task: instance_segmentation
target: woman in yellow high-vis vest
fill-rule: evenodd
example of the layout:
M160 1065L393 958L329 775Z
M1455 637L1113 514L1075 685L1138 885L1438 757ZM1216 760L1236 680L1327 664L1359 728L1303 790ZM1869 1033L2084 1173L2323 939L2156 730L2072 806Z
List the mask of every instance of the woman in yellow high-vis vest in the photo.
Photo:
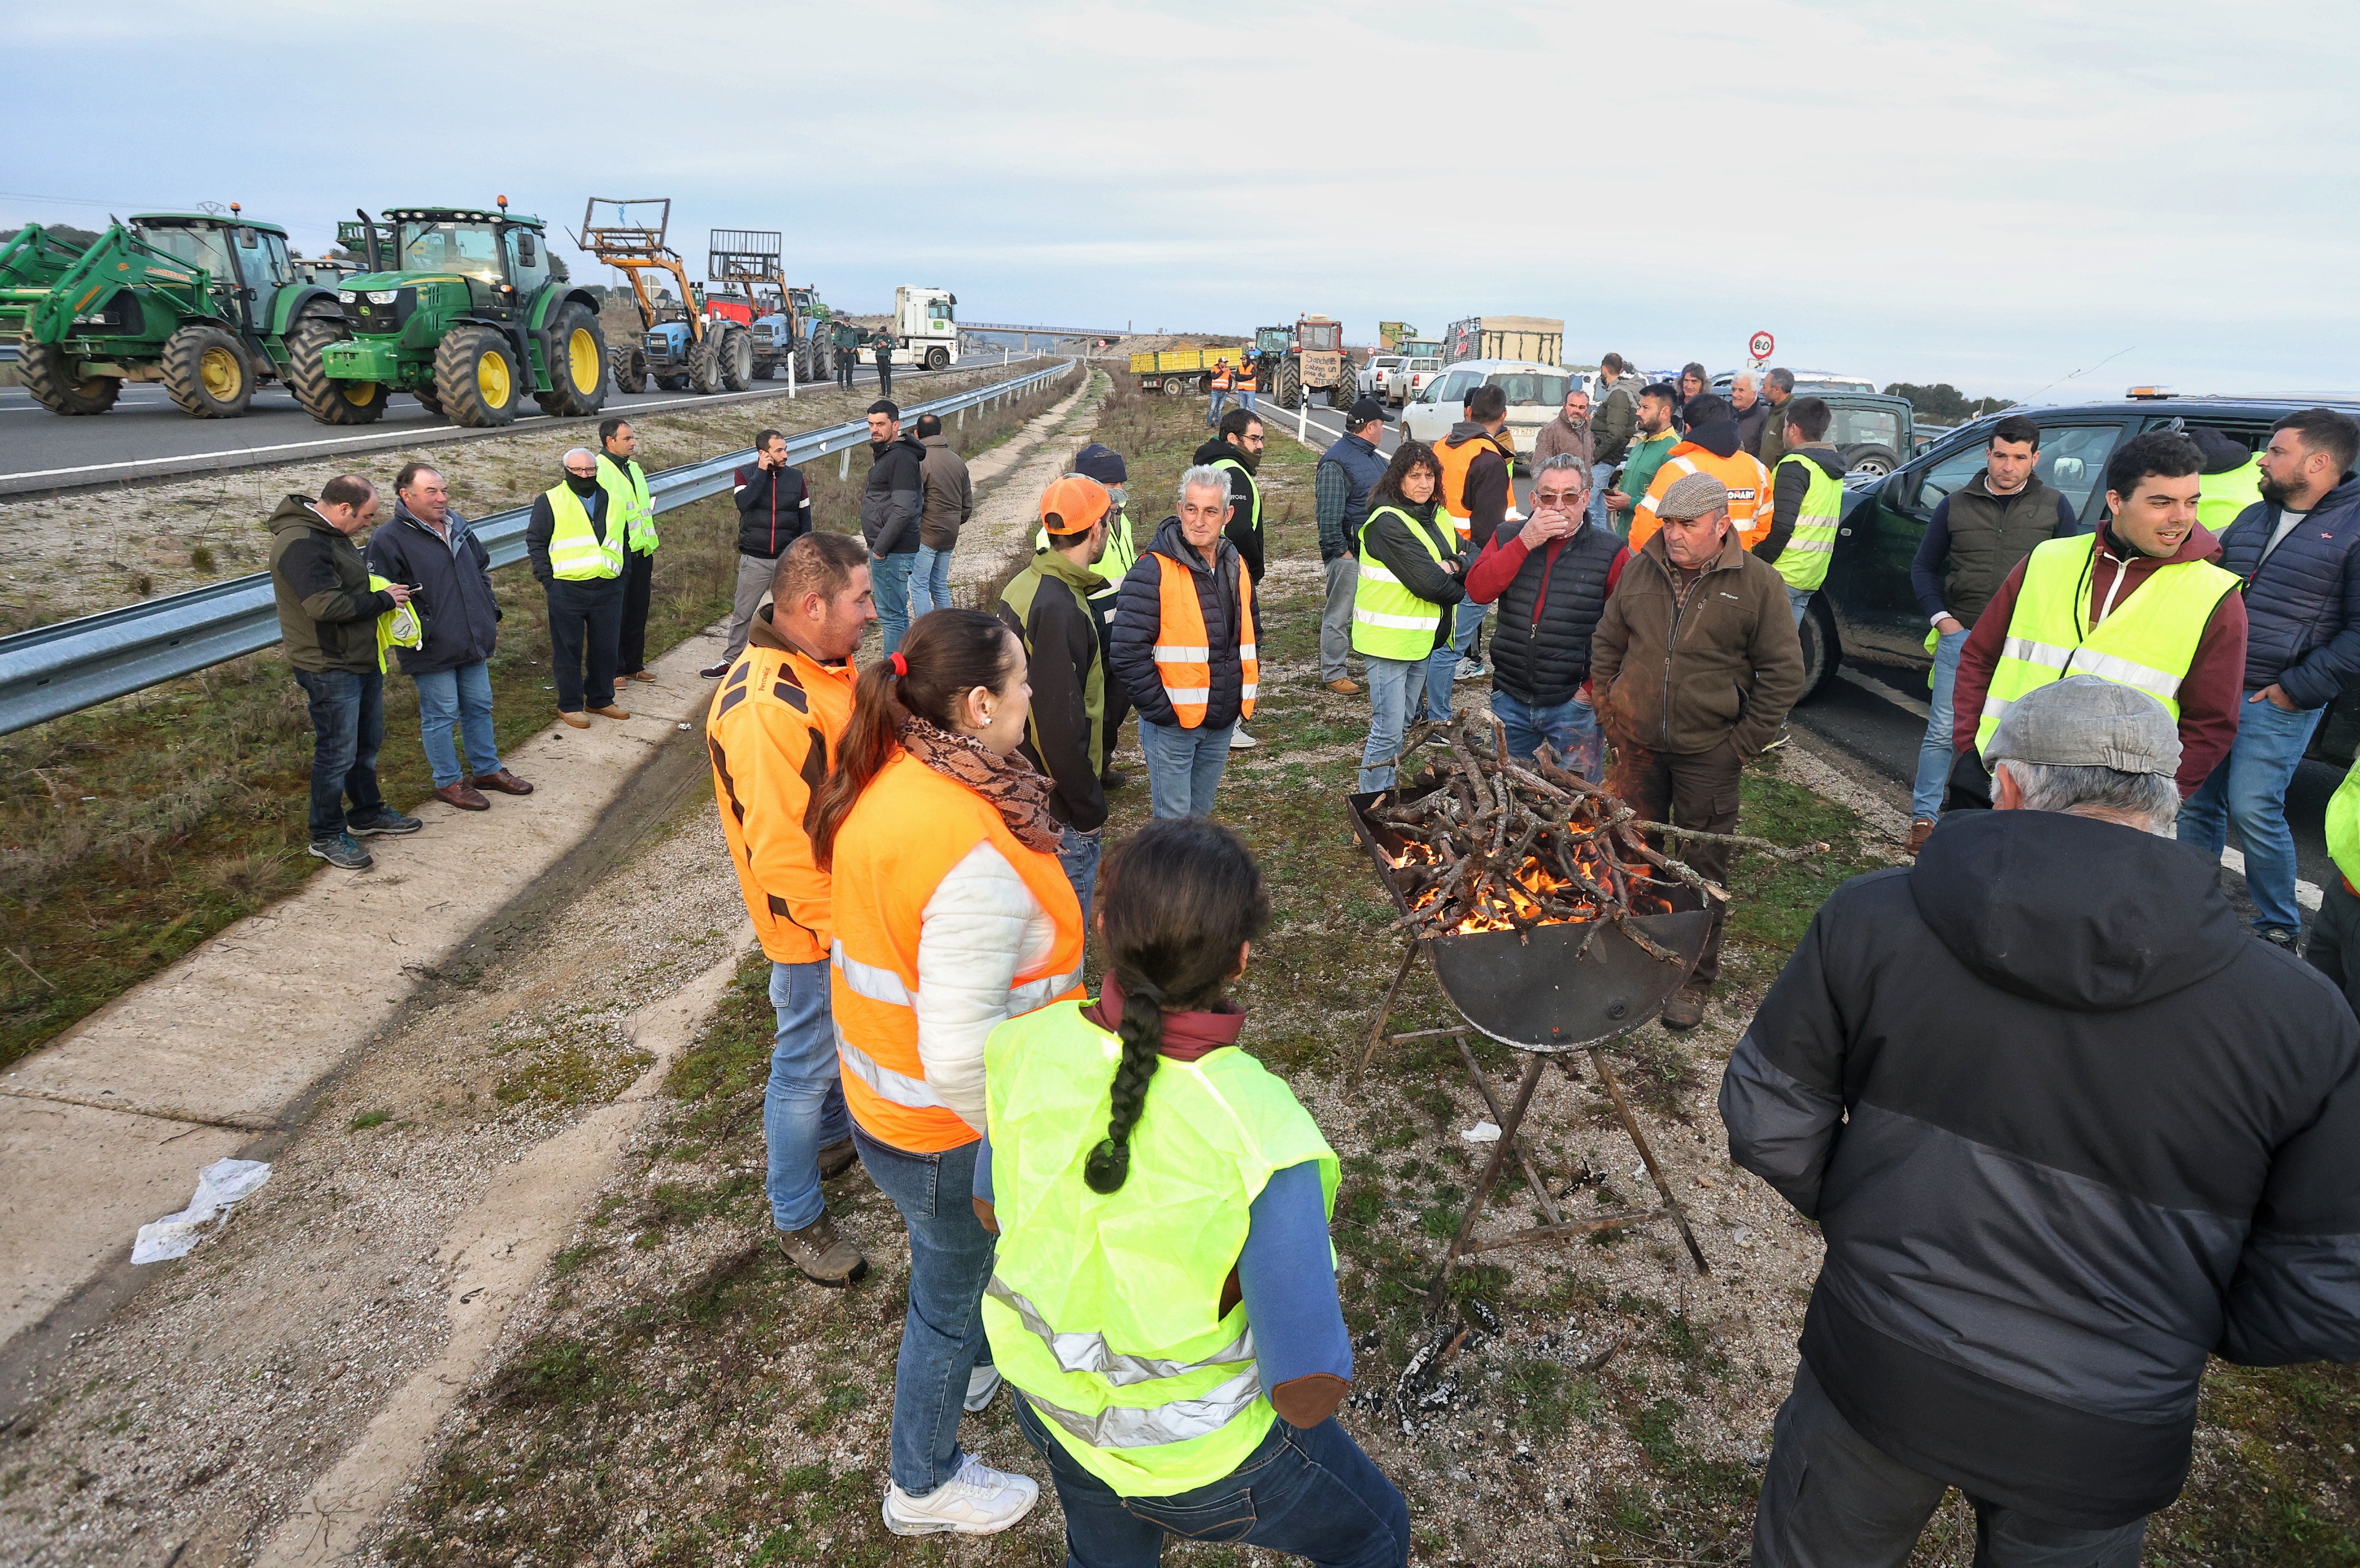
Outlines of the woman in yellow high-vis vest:
M1150 1568L1168 1534L1246 1544L1353 1568L1402 1568L1409 1557L1409 1519L1403 1498L1334 1419L1353 1371L1327 1227L1339 1175L1337 1157L1284 1083L1237 1046L1246 1015L1223 997L1269 922L1268 893L1251 857L1232 833L1197 818L1157 820L1120 845L1106 865L1098 913L1109 969L1098 999L1063 1002L1000 1026L986 1049L989 1131L974 1185L976 1214L1000 1233L984 1312L997 1365L1016 1389L1018 1426L1049 1466L1065 1514L1068 1562L1088 1568Z
M1022 644L994 615L946 608L919 617L897 651L862 671L834 766L809 811L814 862L831 877L830 993L842 1083L862 1164L905 1219L912 1247L908 1297L895 1382L885 1524L898 1534L993 1533L1021 1519L1038 1497L1035 1482L991 1469L959 1448L961 1409L981 1410L996 1388L978 1308L992 1260L992 1242L967 1203L985 1117L984 1043L996 1025L1080 992L1083 933L1078 901L1061 865L1048 779L1020 755L1031 698Z

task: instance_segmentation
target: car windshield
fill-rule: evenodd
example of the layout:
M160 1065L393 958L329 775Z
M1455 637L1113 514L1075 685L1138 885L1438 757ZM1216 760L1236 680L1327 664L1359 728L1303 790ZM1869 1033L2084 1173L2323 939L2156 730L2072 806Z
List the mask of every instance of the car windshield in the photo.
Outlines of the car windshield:
M1301 329L1302 347L1307 352L1333 352L1340 346L1340 324L1334 323L1321 324L1305 323Z
M137 232L144 241L184 262L206 269L215 283L235 284L235 280L221 230L209 226L142 227Z
M1833 419L1829 440L1840 449L1861 444L1878 444L1899 452L1899 419L1896 412L1888 408L1838 406L1832 409Z
M498 239L493 224L453 221L428 222L406 221L399 224L397 243L399 271L451 271L487 282L502 282Z
M2064 495L2078 517L2081 516L2122 430L2117 424L2043 426L2035 469L2037 478ZM1918 485L1916 510L1928 515L1945 497L1957 492L1985 468L1986 445L1974 441L1927 469Z
M1510 405L1546 405L1553 408L1562 404L1566 396L1567 378L1561 376L1523 371L1492 373L1486 379L1486 385L1502 389Z

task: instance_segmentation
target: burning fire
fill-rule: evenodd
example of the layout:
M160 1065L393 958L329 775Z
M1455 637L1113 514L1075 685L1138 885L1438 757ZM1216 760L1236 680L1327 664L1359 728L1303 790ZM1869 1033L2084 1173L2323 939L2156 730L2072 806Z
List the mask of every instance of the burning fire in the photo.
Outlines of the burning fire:
M1523 926L1587 923L1601 919L1604 912L1588 888L1529 854L1505 883L1495 877L1487 884L1482 904L1448 930L1449 934L1466 935L1512 931ZM1605 856L1592 843L1581 842L1570 852L1579 872L1599 887L1612 886ZM1409 840L1386 858L1393 869L1438 864L1441 856L1432 844ZM1673 908L1669 898L1632 889L1633 912L1667 912ZM1408 905L1412 914L1429 909L1442 897L1438 887L1429 887L1409 897ZM1571 899L1573 915L1546 911L1543 898ZM1504 898L1495 895L1494 888L1505 893Z

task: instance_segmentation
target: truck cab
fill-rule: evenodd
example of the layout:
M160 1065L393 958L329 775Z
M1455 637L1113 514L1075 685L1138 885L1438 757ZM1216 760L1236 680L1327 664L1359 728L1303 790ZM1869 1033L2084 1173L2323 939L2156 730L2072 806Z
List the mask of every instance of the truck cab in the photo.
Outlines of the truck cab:
M955 293L937 288L901 286L896 289L892 331L899 343L892 355L892 364L937 370L950 366L957 358Z

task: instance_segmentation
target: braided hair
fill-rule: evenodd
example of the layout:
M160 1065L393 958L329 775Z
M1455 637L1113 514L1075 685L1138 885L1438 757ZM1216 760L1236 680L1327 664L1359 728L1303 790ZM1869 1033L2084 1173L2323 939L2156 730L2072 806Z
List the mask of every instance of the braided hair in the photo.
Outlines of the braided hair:
M1131 1136L1145 1107L1147 1090L1159 1063L1165 1012L1200 1009L1216 1002L1225 984L1239 973L1242 950L1267 929L1270 903L1259 869L1240 840L1226 829L1199 819L1156 820L1120 845L1102 872L1098 909L1109 967L1124 996L1118 1032L1122 1052L1111 1086L1111 1112L1107 1137L1091 1150L1083 1174L1090 1189L1104 1195L1120 1190L1128 1177Z

